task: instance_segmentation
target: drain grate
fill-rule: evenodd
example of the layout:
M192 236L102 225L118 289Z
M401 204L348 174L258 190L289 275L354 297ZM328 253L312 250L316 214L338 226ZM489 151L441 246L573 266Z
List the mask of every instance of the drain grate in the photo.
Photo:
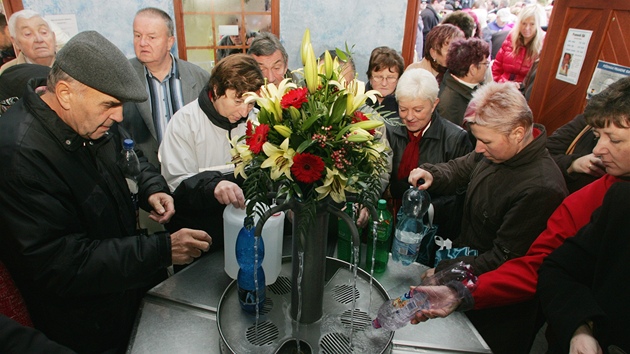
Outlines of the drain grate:
M334 333L329 333L323 336L320 342L321 353L328 354L350 354L354 352L350 347L350 343L348 337L340 333L336 333L332 332Z
M291 292L291 282L290 278L283 276L279 276L274 284L269 285L268 288L271 291L275 294L280 295L287 294Z
M255 324L249 327L246 331L246 337L249 342L253 345L260 346L268 345L278 338L279 334L278 328L274 324L269 321L264 321L256 326Z
M260 315L265 315L269 313L272 310L273 306L273 301L271 298L267 297L266 297L264 301L262 309L259 312Z
M352 310L347 310L342 313L340 317L341 322L344 326L344 327L348 328L352 327L354 331L364 331L367 327L371 325L371 319L367 313L358 309L354 309L354 317L352 322Z
M333 290L333 298L338 302L344 304L348 304L360 297L359 291L355 288L349 285L345 284L346 285L337 285Z

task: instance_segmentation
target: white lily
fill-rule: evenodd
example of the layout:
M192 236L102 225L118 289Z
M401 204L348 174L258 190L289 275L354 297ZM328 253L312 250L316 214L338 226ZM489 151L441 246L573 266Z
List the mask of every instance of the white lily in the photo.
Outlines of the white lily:
M248 178L245 172L245 167L250 163L253 158L253 155L247 144L242 143L238 141L240 137L236 136L231 139L230 141L231 146L230 153L232 157L231 162L235 165L234 176L237 177L240 175L244 178Z
M347 84L347 105L346 114L350 115L354 113L357 109L363 105L369 97L374 103L376 100L376 95L381 96L380 92L373 90L365 91L365 83L356 79Z
M348 178L335 168L331 169L327 167L327 173L323 185L315 189L318 193L318 200L324 199L326 196L330 195L333 200L338 203L341 203L345 201L345 190Z
M263 151L269 157L261 164L261 168L271 168L270 176L273 180L277 180L283 173L288 179L292 180L290 169L293 163L293 157L295 154L295 150L289 147L289 139L287 138L282 143L279 148L269 142L265 142L263 146Z

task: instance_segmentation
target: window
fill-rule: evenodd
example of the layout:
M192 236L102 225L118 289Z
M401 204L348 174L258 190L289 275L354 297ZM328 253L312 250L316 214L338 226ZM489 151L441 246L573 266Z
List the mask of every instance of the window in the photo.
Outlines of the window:
M248 47L256 33L266 31L279 35L279 0L174 0L174 5L177 27L177 36L179 57L194 63L209 71L220 58L227 53L246 52Z

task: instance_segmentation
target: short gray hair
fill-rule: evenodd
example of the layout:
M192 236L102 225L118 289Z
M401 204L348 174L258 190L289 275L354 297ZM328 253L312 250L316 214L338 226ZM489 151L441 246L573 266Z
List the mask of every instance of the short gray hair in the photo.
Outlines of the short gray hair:
M409 69L403 72L398 81L395 94L397 100L413 100L418 99L429 100L433 104L438 97L439 87L435 76L425 69L417 68Z
M46 23L50 29L50 24L47 19L46 19L37 12L29 9L24 9L26 10L21 10L17 12L13 13L9 19L8 24L10 36L14 38L16 37L17 31L16 24L17 26L17 20L21 18L25 19L29 19L35 17L41 17Z
M169 36L174 36L175 31L174 28L174 24L172 19L169 14L162 10L154 7L148 7L139 10L136 14L136 17L141 14L145 14L153 16L158 17L164 20L165 24L167 27Z
M283 59L285 64L288 64L288 55L284 47L275 35L269 32L262 32L254 38L248 51L248 54L258 56L270 56L278 50L281 52Z
M510 134L514 128L521 126L525 128L525 137L531 136L533 128L533 115L524 97L512 82L499 83L495 82L482 85L478 90L473 93L473 97L469 104L465 114L464 120L469 123L491 128L506 135Z

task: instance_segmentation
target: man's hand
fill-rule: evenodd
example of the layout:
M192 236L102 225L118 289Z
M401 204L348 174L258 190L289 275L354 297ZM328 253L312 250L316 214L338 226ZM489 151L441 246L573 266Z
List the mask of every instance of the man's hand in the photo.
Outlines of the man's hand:
M430 307L427 309L422 310L416 313L414 318L411 319L410 324L417 324L433 318L448 316L458 308L461 302L457 295L456 291L446 286L418 286L413 288L415 291L427 294Z
M428 189L431 185L433 181L433 177L430 172L419 168L414 168L410 173L408 178L408 182L415 187L417 187L422 190ZM420 185L416 185L420 180L424 180L424 183Z
M245 200L243 192L241 188L236 184L227 180L223 180L217 184L214 191L214 195L217 200L222 204L226 205L231 203L234 207L242 209L245 208Z
M179 265L188 264L192 262L194 258L198 258L204 252L208 251L212 243L212 239L206 232L199 230L195 230L183 228L170 235L171 239L172 261L172 265Z
M586 324L584 324L575 331L573 336L570 342L570 354L603 354L603 351L600 346L597 340L593 337L591 328Z
M173 197L163 192L153 193L148 199L148 202L152 209L149 215L149 218L161 224L167 223L175 213Z

